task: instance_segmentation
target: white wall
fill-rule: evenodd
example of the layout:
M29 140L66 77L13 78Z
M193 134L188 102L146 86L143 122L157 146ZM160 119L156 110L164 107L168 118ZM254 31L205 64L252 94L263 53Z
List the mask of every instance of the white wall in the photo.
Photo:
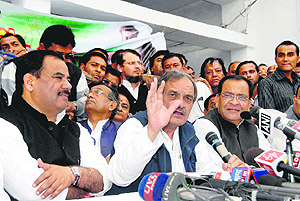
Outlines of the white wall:
M249 39L255 44L253 58L257 63L265 63L268 65L274 64L275 50L276 46L285 40L290 40L294 42L299 46L300 44L299 14L300 10L300 4L298 0L259 0L253 7L249 16L249 20L248 24L249 28L248 35Z

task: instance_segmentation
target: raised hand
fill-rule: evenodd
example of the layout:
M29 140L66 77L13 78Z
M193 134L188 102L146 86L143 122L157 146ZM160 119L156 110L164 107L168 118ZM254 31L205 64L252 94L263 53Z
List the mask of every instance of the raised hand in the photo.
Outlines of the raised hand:
M165 82L163 80L162 82L158 89L157 88L157 82L158 84L157 78L154 78L154 82L151 83L150 89L148 92L146 103L148 118L148 135L151 141L154 141L160 130L168 124L170 120L171 116L175 110L180 105L181 101L179 100L174 101L172 105L168 108L165 107L163 103L163 91L165 86Z

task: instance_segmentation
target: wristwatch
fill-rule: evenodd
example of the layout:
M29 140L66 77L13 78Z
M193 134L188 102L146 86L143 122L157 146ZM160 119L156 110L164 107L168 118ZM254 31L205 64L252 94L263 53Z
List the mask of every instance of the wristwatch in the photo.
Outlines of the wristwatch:
M75 177L75 180L72 185L75 186L79 185L78 184L79 179L80 177L80 173L78 167L74 166L70 166L71 170Z

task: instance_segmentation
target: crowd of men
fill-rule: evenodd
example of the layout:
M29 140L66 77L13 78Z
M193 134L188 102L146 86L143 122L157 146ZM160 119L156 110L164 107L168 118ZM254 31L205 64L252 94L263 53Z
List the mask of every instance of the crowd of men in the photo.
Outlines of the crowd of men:
M207 58L201 66L200 77L196 77L194 69L188 65L188 61L184 55L163 50L157 51L150 59L150 68L148 72L143 65L141 55L134 49L121 49L114 52L110 60L106 50L99 48L92 49L80 57L74 57L73 50L76 44L74 35L71 29L63 25L54 25L47 28L41 36L39 50L27 50L25 41L20 35L6 34L0 38L0 48L5 60L1 77L0 140L0 200L8 200L49 199L68 199L118 194L137 191L139 183L144 176L152 172L197 172L201 174L209 174L213 172L230 171L235 167L246 166L246 154L249 148L258 147L267 150L285 142L284 136L269 141L273 136L265 136L252 120L241 118L240 114L254 106L274 109L286 113L290 119L300 120L300 84L299 69L299 47L291 41L283 41L275 48L275 60L277 65L268 67L264 64L257 65L253 60L231 62L227 71L222 58ZM210 132L215 132L232 155L226 164L221 158L206 141L205 136Z

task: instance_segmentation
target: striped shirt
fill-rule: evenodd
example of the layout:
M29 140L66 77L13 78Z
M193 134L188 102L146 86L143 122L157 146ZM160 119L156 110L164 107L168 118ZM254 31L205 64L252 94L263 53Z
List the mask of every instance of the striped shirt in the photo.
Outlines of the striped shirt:
M258 87L258 102L260 107L267 109L267 108L279 110L279 111L284 112L293 104L293 96L297 93L297 89L300 84L300 78L296 73L292 72L291 76L293 81L293 83L287 78L279 68L277 68L275 72L271 75L265 78L259 82Z

